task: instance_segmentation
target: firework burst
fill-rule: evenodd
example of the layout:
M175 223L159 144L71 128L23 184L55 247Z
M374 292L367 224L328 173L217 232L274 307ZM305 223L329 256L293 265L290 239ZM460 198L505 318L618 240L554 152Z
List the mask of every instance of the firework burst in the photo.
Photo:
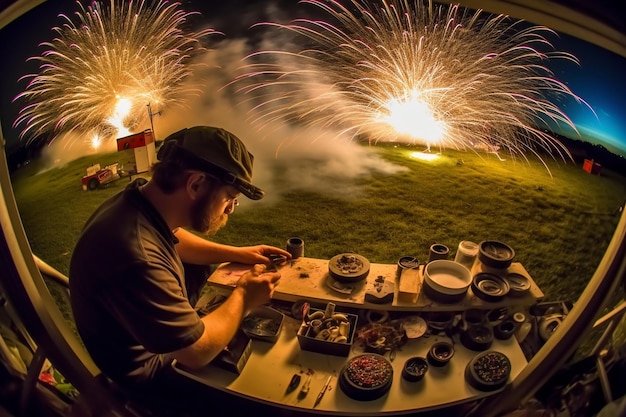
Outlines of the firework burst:
M263 127L277 120L312 126L334 127L354 138L366 138L371 141L404 141L460 149L505 149L514 154L538 153L539 148L564 155L568 151L546 131L549 126L564 124L576 131L574 124L555 103L564 97L582 102L565 84L556 79L545 63L550 59L564 59L577 63L576 56L555 50L547 37L556 33L545 27L528 25L503 15L486 15L481 11L470 11L457 5L443 6L419 0L357 0L335 1L301 0L306 4L314 6L331 19L324 20L298 19L286 24L264 22L258 25L285 30L304 40L278 49L266 49L248 55L243 70L234 83L251 104L253 121Z
M209 29L194 32L184 28L190 16L197 13L181 11L179 3L162 0L129 2L110 0L107 7L96 1L86 8L77 0L80 11L75 13L78 23L73 22L67 15L59 15L66 22L61 26L53 28L57 37L40 45L48 49L40 56L28 58L39 62L39 73L26 75L20 79L29 79L28 87L13 100L26 100L13 126L22 126L21 137L33 141L45 134L58 134L72 132L102 138L114 138L125 129L135 129L148 118L146 107L150 103L162 106L181 104L183 95L196 92L194 86L187 86L182 82L193 72L193 58L205 50L201 42L202 38L219 32Z

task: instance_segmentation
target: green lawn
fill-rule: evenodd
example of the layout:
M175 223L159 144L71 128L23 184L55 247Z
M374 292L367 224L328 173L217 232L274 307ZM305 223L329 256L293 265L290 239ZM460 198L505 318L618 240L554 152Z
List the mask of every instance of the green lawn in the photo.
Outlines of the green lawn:
M550 300L577 299L598 265L619 220L618 208L623 204L626 193L624 178L605 170L599 175L589 175L576 163L548 159L549 171L537 160L525 161L505 154L506 161L499 161L495 155L447 150L435 161L427 162L410 157L415 147L386 144L370 148L387 161L406 167L405 171L390 175L377 172L348 181L338 178L327 178L327 183L317 185L328 191L295 190L282 194L279 199L257 202L244 202L214 239L221 242L238 245L267 243L283 247L290 236L299 236L305 240L305 256L327 259L341 252L356 252L377 263L395 263L399 257L411 254L425 261L431 243L438 242L449 246L453 256L459 241L501 240L516 249L516 261L521 262ZM72 249L82 226L92 211L104 200L128 184L127 178L95 191L82 191L80 180L87 166L97 162L103 165L121 159L119 153L80 158L62 167L38 173L35 163L19 170L12 176L14 189L26 233L34 253L66 275ZM273 173L276 186L284 181L284 171L277 167ZM302 164L314 164L320 161L310 160ZM266 186L269 195L274 191Z

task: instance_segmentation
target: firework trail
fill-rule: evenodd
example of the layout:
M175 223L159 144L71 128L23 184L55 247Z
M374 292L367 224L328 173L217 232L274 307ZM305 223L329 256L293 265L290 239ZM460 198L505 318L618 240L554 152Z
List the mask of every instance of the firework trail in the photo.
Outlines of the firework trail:
M194 86L186 86L182 83L192 72L194 67L193 58L205 51L200 39L217 32L209 28L195 32L184 29L189 17L198 13L182 11L179 3L164 0L129 2L110 0L107 7L96 1L86 8L78 0L79 10L75 14L79 22L75 23L66 15L59 15L65 21L64 25L51 29L57 33L54 40L40 44L47 49L41 56L28 58L39 62L39 73L26 75L20 78L29 80L28 87L13 100L24 100L28 103L21 110L13 126L23 126L20 136L31 142L44 135L73 132L81 134L93 133L101 137L116 138L120 128L134 129L148 118L146 106L151 103L160 107L181 104L183 95L196 92Z
M357 0L335 1L301 0L331 18L326 20L296 19L287 24L264 22L256 26L281 29L304 40L274 49L265 48L247 56L242 72L233 83L251 106L252 120L263 128L278 120L309 126L334 127L354 138L376 141L406 141L459 149L508 150L511 154L539 153L539 148L565 156L568 152L558 141L545 132L548 127L563 123L576 131L574 124L555 103L564 97L582 101L544 65L550 59L557 58L579 63L574 55L556 51L545 36L556 34L546 27L530 26L503 15L486 15L481 11L470 11L457 5L445 6L413 0Z

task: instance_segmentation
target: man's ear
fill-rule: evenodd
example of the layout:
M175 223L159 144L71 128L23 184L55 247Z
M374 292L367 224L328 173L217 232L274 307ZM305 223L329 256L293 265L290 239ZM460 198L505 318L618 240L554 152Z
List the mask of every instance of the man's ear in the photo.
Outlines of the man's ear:
M207 179L205 174L198 172L193 172L188 176L186 184L186 189L188 194L192 200L197 199L203 187L205 187Z

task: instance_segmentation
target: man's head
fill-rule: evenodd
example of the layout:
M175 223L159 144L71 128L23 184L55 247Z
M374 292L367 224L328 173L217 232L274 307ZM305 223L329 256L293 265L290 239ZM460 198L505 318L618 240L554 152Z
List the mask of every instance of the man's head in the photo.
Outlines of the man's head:
M191 227L203 233L213 234L226 223L228 216L237 204L237 197L240 192L252 199L261 199L264 194L263 190L251 184L253 157L237 137L223 129L204 126L198 126L176 132L166 138L158 153L159 161L152 168L152 180L167 195L184 188L191 199L189 210L189 222Z
M183 129L168 136L159 150L157 157L160 162L173 162L182 170L195 170L204 172L224 183L232 186L251 199L258 200L264 196L263 190L251 184L253 163L254 157L246 148L242 141L233 134L221 128L205 126L198 126L190 128Z

